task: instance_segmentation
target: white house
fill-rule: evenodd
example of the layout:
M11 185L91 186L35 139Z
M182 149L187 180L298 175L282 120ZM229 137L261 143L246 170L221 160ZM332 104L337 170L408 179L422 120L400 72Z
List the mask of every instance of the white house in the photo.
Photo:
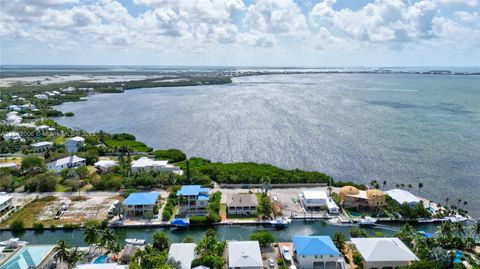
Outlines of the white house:
M414 206L420 203L421 201L419 198L408 191L400 189L391 189L393 190L386 191L386 194L396 201L399 205L406 203L410 205L410 206Z
M171 245L168 253L168 257L180 263L182 269L190 269L192 261L195 259L195 250L196 244L192 243L175 243Z
M13 111L21 111L21 108L19 106L15 105L9 105L7 108L8 110Z
M32 150L35 152L43 152L52 147L53 146L53 142L44 141L36 143L32 144L31 143Z
M346 267L345 262L339 251L329 236L294 236L293 239L294 252L297 260L297 267L300 269L324 269L343 269Z
M4 194L1 194L0 197L0 212L4 212L2 211L7 210L13 207L12 203L13 199L13 196L8 195Z
M75 168L86 165L86 159L74 155L72 156L67 157L48 163L47 165L48 169L54 171L58 172L66 168Z
M151 159L147 157L142 157L137 160L132 161L131 164L131 169L132 173L136 173L142 171L146 171L167 172L171 172L182 176L183 172L179 167L171 164L168 164L168 161L159 161Z
M299 194L300 201L303 207L307 210L318 210L325 209L327 208L327 204L328 196L326 192L321 190L317 190L313 191L303 191L303 192Z
M110 171L113 167L118 166L118 164L116 161L112 160L100 160L95 163L94 162L94 167L98 169L101 172L106 172Z
M228 268L233 269L263 269L263 262L260 249L259 242L257 241L229 241L228 244Z
M85 140L83 137L76 136L65 141L64 143L66 151L70 153L75 153L77 152L84 146Z
M257 211L258 202L255 194L244 193L242 194L234 194L230 196L227 202L227 206L228 214L231 215L256 215Z
M5 134L4 133L3 137L5 141L24 141L18 132L9 132Z
M38 94L34 95L35 98L39 100L44 100L48 99L48 96L45 94Z
M408 265L419 260L411 250L398 238L350 238L355 247L361 255L363 259L363 269L390 269Z
M19 116L18 113L19 112L13 111L6 114L6 116L7 122L11 124L20 124L22 120L22 116Z

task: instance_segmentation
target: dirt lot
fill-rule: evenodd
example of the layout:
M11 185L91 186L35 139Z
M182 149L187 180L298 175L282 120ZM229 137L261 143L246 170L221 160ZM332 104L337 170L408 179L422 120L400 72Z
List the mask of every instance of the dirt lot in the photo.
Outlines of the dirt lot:
M42 223L46 226L55 225L60 225L68 223L81 223L91 219L102 220L106 218L108 209L114 200L120 200L120 196L109 196L93 195L91 196L83 196L79 198L77 196L63 197L58 197L50 196L38 199L35 200L27 204L20 210L15 213L6 221L1 224L1 226L8 226L14 219L22 219L24 222L26 227L32 227L33 223L38 222ZM60 219L55 220L54 217L61 205L66 203L70 204L68 208Z

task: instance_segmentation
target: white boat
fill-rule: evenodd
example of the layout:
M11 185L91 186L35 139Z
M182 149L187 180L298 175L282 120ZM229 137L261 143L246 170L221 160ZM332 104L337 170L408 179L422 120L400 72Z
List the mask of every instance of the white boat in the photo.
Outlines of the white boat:
M141 239L137 239L136 238L132 239L125 239L125 241L127 244L136 245L143 246L145 244L145 240Z
M446 218L446 219L453 223L462 222L467 221L469 219L467 218L462 216L457 214L458 215L447 217Z
M284 228L288 227L288 225L293 221L291 220L292 219L279 217L269 222L271 225L277 228Z
M374 225L376 223L376 219L370 217L367 217L360 219L359 222L360 225Z
M283 246L282 249L282 255L286 261L290 261L292 260L292 256L291 256L289 248L287 246Z

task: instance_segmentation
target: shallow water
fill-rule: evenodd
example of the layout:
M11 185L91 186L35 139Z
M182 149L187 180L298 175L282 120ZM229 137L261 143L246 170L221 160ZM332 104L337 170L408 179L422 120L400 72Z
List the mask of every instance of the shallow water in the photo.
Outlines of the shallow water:
M224 85L131 90L121 94L107 94L91 96L87 102L68 103L58 106L62 111L74 111L75 117L59 119L59 123L92 131L125 132L132 133L140 140L155 148L179 148L191 156L200 156L216 161L252 161L269 163L287 168L297 168L322 171L339 180L350 180L366 183L374 179L387 182L387 188L394 188L397 183L412 184L416 194L419 181L425 184L420 193L442 203L447 196L451 201L468 200L470 213L480 216L480 76L445 76L402 74L306 74L259 76L236 78L232 84Z

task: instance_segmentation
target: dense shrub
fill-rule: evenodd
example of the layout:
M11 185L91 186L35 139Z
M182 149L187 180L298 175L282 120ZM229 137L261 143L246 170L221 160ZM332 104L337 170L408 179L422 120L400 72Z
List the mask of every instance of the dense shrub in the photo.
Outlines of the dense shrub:
M190 224L207 224L209 222L207 218L207 216L192 216L189 218Z
M42 223L34 222L32 226L34 230L43 230L44 226L44 224Z
M249 235L249 240L258 241L261 246L264 247L268 246L274 242L275 240L274 236L269 232L267 231L255 231Z
M153 155L155 155L155 158L161 160L166 160L172 163L174 163L186 160L186 154L179 150L175 149L170 149L166 150L157 150L152 152Z
M25 225L23 220L19 219L15 219L9 226L10 229L14 232L21 232L25 229Z

